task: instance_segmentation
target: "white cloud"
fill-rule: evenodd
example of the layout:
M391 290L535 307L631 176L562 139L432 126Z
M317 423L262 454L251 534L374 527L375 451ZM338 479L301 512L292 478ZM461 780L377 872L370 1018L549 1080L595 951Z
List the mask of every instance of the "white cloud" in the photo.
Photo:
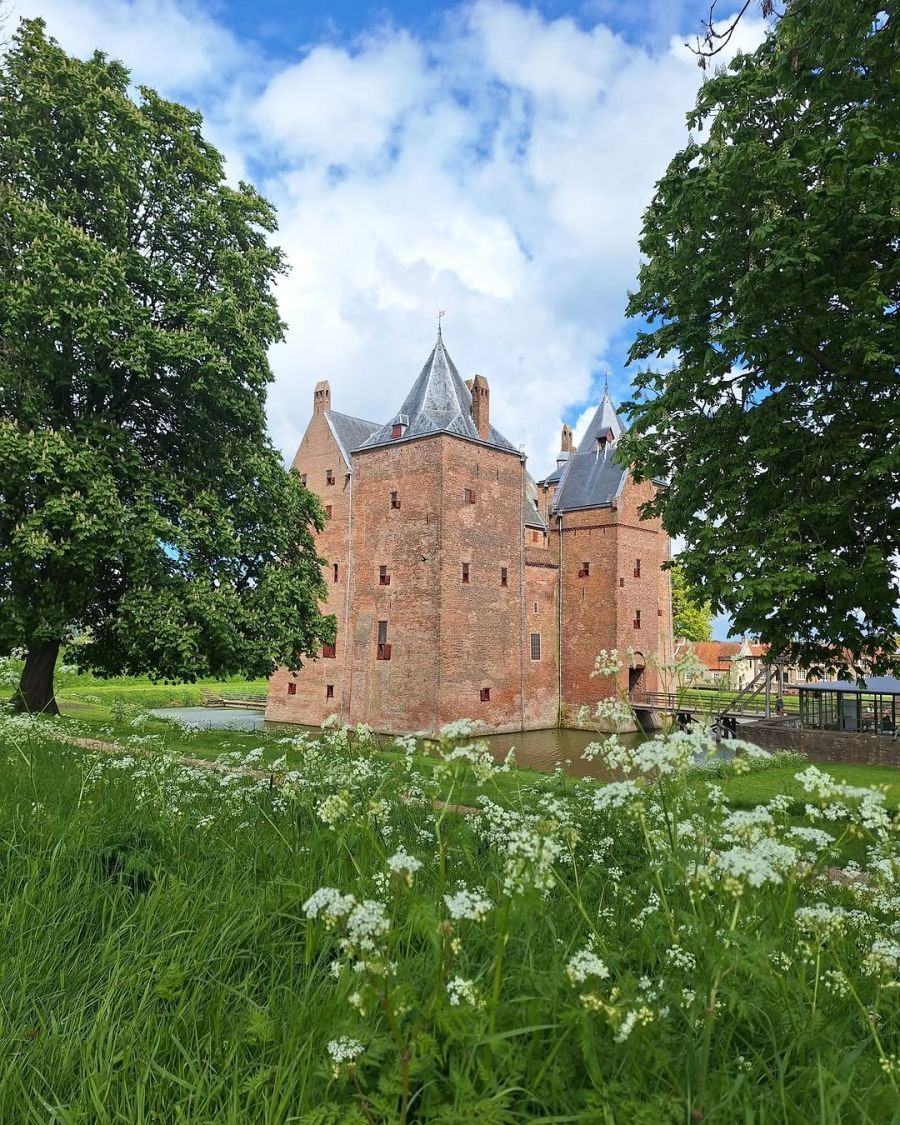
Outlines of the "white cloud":
M626 291L636 278L641 215L667 162L686 139L684 120L702 76L680 35L651 49L625 40L600 22L587 30L568 19L552 20L508 0L478 0L448 11L430 40L388 24L347 45L314 44L289 63L267 63L194 4L170 0L41 0L49 30L81 55L98 45L134 68L135 77L202 107L214 142L226 150L232 175L248 166L278 209L281 242L293 269L278 291L289 338L272 352L277 379L270 396L270 430L287 455L292 454L309 417L313 384L328 377L335 409L382 421L395 412L433 345L437 309L447 309L444 338L464 378L478 372L490 380L492 420L514 444L525 443L536 477L553 467L562 416L592 413L609 340L623 331ZM745 18L740 29L742 46L760 38L761 24ZM614 370L610 393L621 398L626 379ZM37 6L37 0L17 0L20 9Z

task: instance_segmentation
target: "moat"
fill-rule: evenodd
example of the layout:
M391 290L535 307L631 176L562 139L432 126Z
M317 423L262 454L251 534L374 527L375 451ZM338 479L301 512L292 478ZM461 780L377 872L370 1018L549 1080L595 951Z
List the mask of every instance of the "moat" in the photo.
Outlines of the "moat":
M520 766L538 770L553 771L558 761L566 772L575 776L608 777L608 772L600 761L588 762L580 758L584 748L599 736L583 730L553 728L549 729L489 736L485 739L498 762L503 760L511 748L515 749L516 760ZM262 729L307 730L316 729L265 723L261 712L254 710L196 707L155 709L151 713L163 718L176 719L203 727L246 730ZM621 740L628 745L635 745L644 740L644 736L639 734L621 735Z

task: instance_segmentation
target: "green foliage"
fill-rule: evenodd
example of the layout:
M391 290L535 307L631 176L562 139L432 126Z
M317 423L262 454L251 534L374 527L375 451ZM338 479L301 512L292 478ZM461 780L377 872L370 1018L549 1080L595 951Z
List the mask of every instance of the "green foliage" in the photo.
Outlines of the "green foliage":
M900 216L900 9L895 1L793 0L764 44L753 55L741 55L702 87L688 124L700 135L674 157L645 216L640 248L647 259L627 310L648 322L631 349L630 360L676 359L668 372L641 367L630 412L632 429L622 446L644 476L670 479L651 506L670 533L687 539L679 558L687 581L716 609L731 613L736 633L755 633L774 650L815 666L832 665L841 649L883 668L895 651L897 592L896 554L900 540L900 450L895 439L900 420L897 223Z
M278 662L292 665L333 634L333 620L321 618L315 602L325 593L311 529L322 526L319 506L295 475L286 473L264 430L269 347L283 335L272 286L284 269L282 254L266 240L275 227L273 210L249 185L227 186L220 154L202 138L200 116L142 87L137 103L129 95L127 70L99 54L84 62L67 56L36 20L21 23L0 70L0 397L0 653L21 644L51 672L60 640L75 626L86 639L75 651L79 664L106 675L125 673L184 680L237 673L267 677Z
M0 724L0 896L6 905L0 959L0 1119L19 1122L195 1120L237 1123L618 1121L807 1121L889 1122L896 1114L900 1026L895 998L897 835L876 794L849 790L811 770L797 783L819 833L795 835L812 822L787 816L777 796L753 816L731 814L722 792L769 776L726 768L713 786L683 767L706 743L694 734L638 747L624 758L613 741L605 752L642 778L641 786L549 782L541 793L524 788L501 809L496 784L516 773L487 772L469 734L444 741L427 771L415 755L377 756L365 731L270 737L288 758L283 786L240 775L237 766L259 766L259 753L226 756L220 773L183 766L143 732L120 738L122 756L65 746L78 725L18 717ZM826 878L847 838L859 844L865 873ZM467 786L481 790L480 811L462 815L432 803ZM481 912L447 905L464 888L488 901ZM331 910L308 905L317 891Z
M712 640L712 611L709 601L701 601L689 585L681 566L676 561L670 570L671 580L673 624L674 636L679 639L685 639L692 642L706 642Z

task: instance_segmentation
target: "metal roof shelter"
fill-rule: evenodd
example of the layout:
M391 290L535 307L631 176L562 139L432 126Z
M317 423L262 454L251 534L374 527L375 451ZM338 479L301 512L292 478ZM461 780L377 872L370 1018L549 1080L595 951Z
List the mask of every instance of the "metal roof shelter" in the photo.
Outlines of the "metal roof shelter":
M805 728L878 734L896 737L900 718L900 679L890 676L867 677L862 683L844 681L803 683L798 685L800 700L800 724Z

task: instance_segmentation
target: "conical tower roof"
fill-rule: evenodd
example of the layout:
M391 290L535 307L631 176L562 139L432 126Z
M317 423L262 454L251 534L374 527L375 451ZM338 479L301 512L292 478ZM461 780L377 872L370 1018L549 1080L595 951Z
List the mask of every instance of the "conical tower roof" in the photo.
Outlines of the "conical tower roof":
M364 449L438 433L449 433L477 442L482 441L471 417L471 393L459 374L446 350L440 330L435 346L398 412L390 422L380 428L357 448ZM487 443L516 453L515 447L491 425ZM403 425L402 436L398 438L393 436L394 427L398 422Z
M617 454L618 440L626 429L616 411L606 389L603 398L585 434L574 453L570 455L564 468L561 482L554 498L554 511L561 511L589 508L608 505L619 495L627 476L627 469L619 464Z

